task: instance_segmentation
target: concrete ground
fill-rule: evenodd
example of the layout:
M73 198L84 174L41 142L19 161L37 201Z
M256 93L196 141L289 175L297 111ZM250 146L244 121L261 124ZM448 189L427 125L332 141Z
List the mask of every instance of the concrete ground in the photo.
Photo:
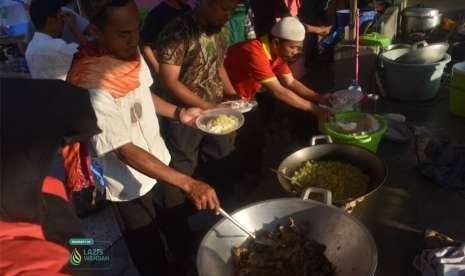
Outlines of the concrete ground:
M381 146L379 154L387 163L389 174L385 185L371 197L357 207L354 213L368 228L374 237L378 247L379 255L379 263L377 276L392 275L417 275L411 265L414 256L420 252L423 246L422 234L425 229L431 228L448 235L458 240L465 241L465 193L449 191L444 189L424 178L416 169L417 162L414 144L402 145L384 141ZM438 98L431 102L418 105L414 104L387 102L382 105L381 112L398 112L406 115L411 124L425 126L437 130L452 140L465 142L465 119L456 117L448 113L448 90L443 88Z

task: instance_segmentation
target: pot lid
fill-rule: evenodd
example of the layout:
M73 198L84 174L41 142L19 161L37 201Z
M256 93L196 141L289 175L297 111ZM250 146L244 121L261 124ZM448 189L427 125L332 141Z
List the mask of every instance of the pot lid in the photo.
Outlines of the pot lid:
M440 14L439 10L431 8L415 7L409 7L405 9L404 10L404 14L407 16L427 17L430 17L437 16Z
M429 50L437 50L440 48L445 50L446 52L449 47L449 45L447 42L443 42L429 43L426 41L420 41L411 45L411 50L418 50L422 49Z
M449 47L449 44L444 42L438 43L429 44L425 41L421 41L414 44L408 49L404 48L401 52L397 52L402 54L394 59L396 62L408 64L429 64L438 62L443 59ZM395 51L394 49L390 51Z

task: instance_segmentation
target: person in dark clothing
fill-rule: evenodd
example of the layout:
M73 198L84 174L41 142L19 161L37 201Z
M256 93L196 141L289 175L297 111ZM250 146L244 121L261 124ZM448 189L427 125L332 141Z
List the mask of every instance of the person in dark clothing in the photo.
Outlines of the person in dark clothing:
M251 0L250 2L252 10L254 14L255 31L257 38L268 34L271 29L276 22L276 18L282 18L288 16L290 16L290 12L283 0Z
M177 17L186 13L191 10L190 6L187 4L187 0L165 0L153 8L146 17L141 33L142 51L145 58L150 68L153 75L156 76L159 72L159 64L157 60L156 45L157 39L159 34L168 23Z
M333 53L331 50L321 53L318 45L320 37L323 37L329 35L335 22L334 5L333 0L307 0L303 1L298 13L299 18L306 28L307 34L304 44L305 61L305 65L308 69L312 63L325 62L332 60Z
M299 19L303 22L306 29L307 33L311 33L319 35L324 36L328 35L331 28L334 23L331 17L328 13L330 9L332 4L332 0L307 0L302 2L302 4L299 9L298 14Z
M96 124L96 118L91 105L87 91L71 85L63 81L49 80L0 79L2 128L1 137L2 148L1 153L1 163L2 175L0 199L0 218L8 220L19 220L35 223L40 222L42 213L38 206L41 206L41 199L39 195L41 181L49 171L56 153L60 146L66 140L87 140L100 131Z
M2 130L0 137L0 170L1 174L0 189L0 223L13 229L2 229L4 236L0 235L0 241L10 241L12 236L17 234L18 241L24 241L20 247L17 242L13 247L15 254L2 255L0 271L7 274L9 269L39 275L60 275L67 263L70 249L68 242L70 238L83 237L78 217L69 201L63 183L52 176L51 168L58 149L65 144L76 141L87 141L94 135L100 133L96 117L91 105L89 95L87 91L60 80L10 79L0 78L0 114ZM2 250L9 247L6 243L1 243ZM10 260L12 265L2 266L9 263Z

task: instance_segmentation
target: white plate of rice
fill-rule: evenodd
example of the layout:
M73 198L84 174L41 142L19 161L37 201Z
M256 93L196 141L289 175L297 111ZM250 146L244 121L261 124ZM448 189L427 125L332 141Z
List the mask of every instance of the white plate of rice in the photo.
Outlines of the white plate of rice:
M196 120L196 126L201 130L207 133L217 135L226 135L231 133L235 131L241 127L244 123L244 117L241 112L230 108L219 108L210 110L200 116Z

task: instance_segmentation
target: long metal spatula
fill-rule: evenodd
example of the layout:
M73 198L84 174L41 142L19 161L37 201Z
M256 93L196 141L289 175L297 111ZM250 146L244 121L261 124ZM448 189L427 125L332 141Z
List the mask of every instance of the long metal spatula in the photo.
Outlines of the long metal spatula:
M259 239L256 236L256 235L251 232L244 226L238 221L221 208L220 207L219 211L221 215L222 215L229 220L235 225L243 231L253 239L256 243L264 245L272 245L272 242L267 240Z

